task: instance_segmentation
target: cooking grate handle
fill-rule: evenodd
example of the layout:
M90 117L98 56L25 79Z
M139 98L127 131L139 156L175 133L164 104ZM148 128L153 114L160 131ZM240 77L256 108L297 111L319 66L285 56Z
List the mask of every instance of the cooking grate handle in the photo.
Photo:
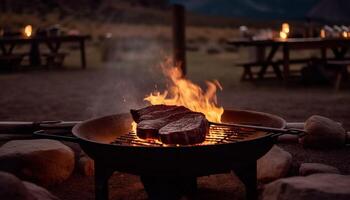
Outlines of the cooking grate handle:
M272 137L277 137L284 134L290 134L297 135L301 137L305 135L306 133L304 130L291 128L285 128L285 129L269 127L261 126L250 125L231 123L224 123L210 122L211 125L225 127L240 129L249 129L257 131L261 131L273 133Z
M63 141L79 143L79 139L73 135L71 136L66 136L54 134L50 134L45 130L39 130L34 132L33 131L33 136L37 138L46 139L62 140Z

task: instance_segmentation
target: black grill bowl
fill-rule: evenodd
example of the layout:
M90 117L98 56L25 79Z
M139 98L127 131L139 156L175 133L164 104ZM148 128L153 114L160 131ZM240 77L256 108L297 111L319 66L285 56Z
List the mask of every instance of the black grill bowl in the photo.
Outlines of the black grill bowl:
M228 171L243 163L255 161L266 153L272 146L274 142L273 134L258 132L253 137L241 141L222 144L194 145L188 146L168 146L164 147L152 146L153 147L145 146L119 145L111 144L117 137L130 131L130 125L132 120L129 114L118 114L90 120L80 123L73 128L73 134L80 139L80 145L85 152L97 162L101 163L105 166L123 172L139 175L162 175L199 176L218 173ZM284 128L286 123L282 118L270 114L251 111L237 110L225 110L223 117L224 122L251 124L277 128Z

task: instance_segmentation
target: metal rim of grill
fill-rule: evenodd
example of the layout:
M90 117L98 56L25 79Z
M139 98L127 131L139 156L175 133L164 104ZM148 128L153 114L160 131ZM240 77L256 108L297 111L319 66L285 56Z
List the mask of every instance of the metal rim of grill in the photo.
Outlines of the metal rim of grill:
M199 146L208 145L223 144L230 143L239 142L255 138L258 138L261 134L255 130L249 129L238 128L226 127L228 126L210 125L209 133L206 137L204 142L196 144L187 145L171 144L172 145L162 143L161 141L153 139L141 139L137 136L135 132L130 132L117 137L111 144L114 145L130 146L151 147L184 146Z

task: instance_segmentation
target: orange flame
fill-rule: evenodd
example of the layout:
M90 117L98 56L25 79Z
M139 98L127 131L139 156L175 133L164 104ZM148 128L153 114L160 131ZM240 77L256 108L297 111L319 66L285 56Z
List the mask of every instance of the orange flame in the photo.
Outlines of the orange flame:
M193 111L203 113L209 121L216 122L221 122L221 117L224 111L223 107L217 105L217 98L216 93L217 89L223 90L221 86L217 80L211 81L206 81L207 86L207 90L203 91L201 87L195 84L189 80L183 77L182 71L180 69L180 65L179 63L174 66L172 59L166 59L164 63L161 64L161 67L165 75L170 81L170 83L167 90L162 93L158 91L155 91L144 98L147 101L152 105L164 104L165 105L172 105L183 106ZM136 132L137 124L136 122L132 122L131 127L131 132Z
M207 90L204 92L201 87L195 84L189 80L184 78L182 72L180 68L180 64L173 65L172 59L166 59L166 61L160 65L165 75L170 81L170 86L163 93L156 91L152 93L144 99L154 105L160 104L171 105L183 106L193 111L203 113L209 121L216 122L221 122L221 117L224 111L223 107L217 106L217 101L216 92L218 87L221 91L222 88L218 81L207 81Z

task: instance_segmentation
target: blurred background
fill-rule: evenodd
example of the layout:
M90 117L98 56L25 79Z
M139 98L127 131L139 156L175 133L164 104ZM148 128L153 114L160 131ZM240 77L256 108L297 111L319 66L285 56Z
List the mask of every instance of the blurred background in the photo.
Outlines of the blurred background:
M240 81L245 68L241 64L259 60L261 51L254 47L243 47L229 43L233 40L251 41L296 38L339 38L345 41L348 36L350 21L348 1L312 0L296 0L292 1L270 0L259 1L255 0L236 1L228 0L193 0L189 1L175 0L53 0L49 1L39 0L26 1L16 0L0 0L0 38L3 42L0 60L0 120L82 120L92 117L119 112L127 112L131 108L137 108L146 104L142 99L154 90L164 91L167 83L159 67L165 58L173 55L174 36L172 30L174 24L172 5L179 4L185 7L185 28L187 78L205 88L205 80L218 80L224 89L218 92L218 104L226 108L237 108L264 111L280 115L290 121L302 121L314 114L325 115L341 122L349 128L349 85L345 77L335 91L336 71L320 69L308 60L291 65L291 71L297 71L297 76L288 85L274 76L272 68L267 70L273 74L262 79ZM292 59L321 58L319 49L290 51ZM86 68L82 69L82 45L81 40L84 44ZM274 56L276 62L284 57L279 49ZM39 45L27 41L32 37ZM16 46L12 43L7 41L17 41ZM289 32L284 32L287 26Z

